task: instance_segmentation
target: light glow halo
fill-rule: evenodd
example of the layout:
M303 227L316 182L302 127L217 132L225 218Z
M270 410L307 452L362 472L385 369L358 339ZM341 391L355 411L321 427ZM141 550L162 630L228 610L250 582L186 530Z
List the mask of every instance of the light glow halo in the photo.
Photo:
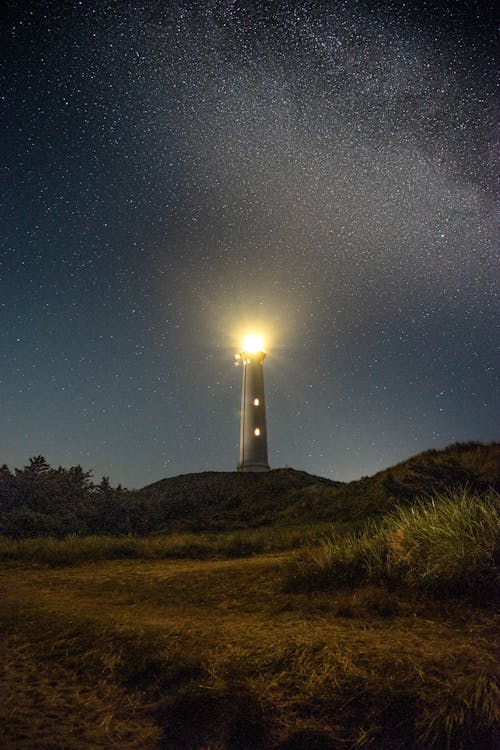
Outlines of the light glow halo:
M244 337L242 344L242 351L252 355L265 351L264 347L264 343L262 337L256 334L249 334Z

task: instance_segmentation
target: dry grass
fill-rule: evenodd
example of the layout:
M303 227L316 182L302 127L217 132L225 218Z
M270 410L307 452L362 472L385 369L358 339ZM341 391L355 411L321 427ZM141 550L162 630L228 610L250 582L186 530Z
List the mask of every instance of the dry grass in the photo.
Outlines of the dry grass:
M258 554L299 548L311 542L318 534L327 530L331 524L318 523L291 527L269 527L217 533L174 533L146 536L123 535L119 536L95 535L85 536L71 535L61 538L47 536L17 539L0 536L0 561L16 560L41 563L56 567L79 564L92 561L116 559L198 559L235 558Z
M302 750L316 748L366 748L382 750L493 749L500 715L493 648L496 620L491 611L464 609L401 597L378 585L328 593L288 593L281 590L282 573L289 562L289 553L230 560L108 561L55 569L9 562L0 578L4 605L0 617L6 637L7 665L2 678L4 746L15 750L83 748L161 748L165 750Z
M157 748L160 732L153 715L139 694L129 691L104 675L97 675L97 680L90 674L84 674L63 659L52 660L43 657L26 637L21 634L9 636L5 641L3 653L2 696L0 743L3 750L52 750L57 747L73 750L81 748L113 747L131 750L140 746L146 750Z

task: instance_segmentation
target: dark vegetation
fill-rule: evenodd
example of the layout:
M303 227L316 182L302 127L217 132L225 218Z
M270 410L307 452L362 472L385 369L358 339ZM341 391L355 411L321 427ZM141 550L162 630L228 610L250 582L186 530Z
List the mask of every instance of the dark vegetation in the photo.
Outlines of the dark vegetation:
M119 487L113 488L105 476L99 484L92 483L91 473L78 466L67 469L50 467L42 456L32 458L27 466L12 473L5 464L0 470L0 534L16 538L25 537L105 534L112 535L144 535L177 532L223 532L239 529L316 524L323 522L358 524L391 511L395 505L410 505L414 499L443 490L466 486L473 492L482 493L489 489L500 490L500 444L463 443L454 445L440 451L428 451L368 478L348 483L336 482L291 469L277 469L263 474L240 474L236 472L209 472L185 475L162 480L137 491L129 491Z

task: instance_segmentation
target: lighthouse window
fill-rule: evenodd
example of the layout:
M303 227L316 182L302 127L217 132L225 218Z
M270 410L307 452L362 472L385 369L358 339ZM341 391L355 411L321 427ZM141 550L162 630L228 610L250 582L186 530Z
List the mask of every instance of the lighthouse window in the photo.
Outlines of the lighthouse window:
M254 398L254 401L253 402L254 406L258 406L260 403L260 402L259 398Z
M260 436L260 428L255 428L254 433L255 436Z

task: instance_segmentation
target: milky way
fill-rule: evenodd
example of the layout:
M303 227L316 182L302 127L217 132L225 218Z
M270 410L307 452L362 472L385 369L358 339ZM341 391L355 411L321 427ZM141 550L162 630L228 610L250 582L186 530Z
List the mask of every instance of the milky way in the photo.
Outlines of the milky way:
M497 247L494 241L494 20L487 6L463 10L460 3L344 3L137 2L9 2L2 38L5 73L2 88L4 158L0 281L2 385L0 462L19 467L40 452L53 464L80 464L132 487L186 471L234 470L238 455L239 371L231 367L239 330L254 321L270 335L266 372L270 461L345 480L373 472L424 449L464 440L497 439L495 362Z

